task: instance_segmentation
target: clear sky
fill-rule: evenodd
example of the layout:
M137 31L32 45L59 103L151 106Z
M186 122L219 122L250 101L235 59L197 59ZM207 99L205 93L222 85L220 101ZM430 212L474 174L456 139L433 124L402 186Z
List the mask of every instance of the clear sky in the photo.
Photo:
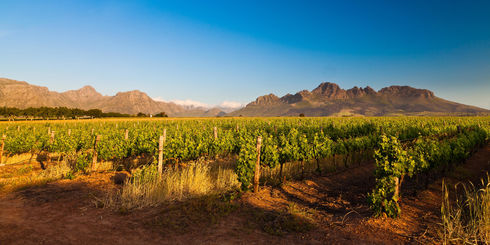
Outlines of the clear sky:
M305 89L311 90L324 81L334 82L345 88L368 85L376 89L391 85L406 85L433 90L438 97L490 109L490 1L289 1L285 0L273 1L133 1L11 0L0 0L0 76L45 86L57 91L76 89L88 84L107 96L122 91L137 89L165 100L192 100L214 105L226 101L246 103L261 95L273 93L279 96Z

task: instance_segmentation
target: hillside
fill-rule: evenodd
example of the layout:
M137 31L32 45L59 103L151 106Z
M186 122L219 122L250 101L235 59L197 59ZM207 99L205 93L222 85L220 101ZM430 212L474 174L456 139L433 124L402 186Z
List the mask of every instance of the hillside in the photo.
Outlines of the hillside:
M23 109L30 107L59 107L78 108L86 110L91 109L100 109L104 112L115 112L129 114L136 114L140 112L148 114L155 114L163 111L170 116L182 116L180 117L192 116L201 117L223 115L222 111L214 109L207 110L201 109L188 109L180 105L169 102L164 102L156 101L149 97L146 93L136 90L125 92L120 92L113 96L105 96L99 93L91 86L85 86L81 89L68 91L60 93L52 91L45 87L33 85L26 82L3 78L0 78L0 107L14 107Z
M421 114L444 113L466 113L470 114L485 113L489 113L489 110L448 101L435 96L433 92L425 89L419 89L406 86L390 86L377 91L369 87L361 88L356 87L346 90L340 88L337 84L326 82L321 84L311 91L305 90L292 94L288 94L282 97L271 94L261 96L243 108L226 115L233 116L297 116L301 114L308 116L354 116L358 115L369 116L406 115Z

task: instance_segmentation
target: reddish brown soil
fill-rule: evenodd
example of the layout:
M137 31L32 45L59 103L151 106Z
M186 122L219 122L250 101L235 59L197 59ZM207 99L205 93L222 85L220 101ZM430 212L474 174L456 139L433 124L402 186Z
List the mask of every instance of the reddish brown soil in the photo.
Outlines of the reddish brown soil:
M246 193L231 205L215 206L194 202L168 205L156 208L150 208L122 213L95 207L94 197L99 196L106 190L114 187L110 180L111 174L96 174L72 180L63 180L7 194L0 194L0 244L268 244L377 244L438 243L437 233L441 199L441 178L437 178L427 189L414 194L414 188L403 191L402 214L399 219L373 218L366 201L368 193L374 185L374 166L371 164L320 177L313 177L303 181L289 182L280 187L263 187L259 193ZM449 174L449 183L461 180L477 180L490 170L490 145L487 145L472 156L466 163ZM298 218L293 222L289 222L293 218Z

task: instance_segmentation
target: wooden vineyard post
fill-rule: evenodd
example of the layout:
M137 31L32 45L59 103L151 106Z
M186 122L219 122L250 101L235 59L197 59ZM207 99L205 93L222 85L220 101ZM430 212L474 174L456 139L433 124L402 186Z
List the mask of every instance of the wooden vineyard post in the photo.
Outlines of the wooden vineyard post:
M51 127L48 127L48 135L51 135Z
M261 136L258 136L257 141L257 159L255 167L254 178L254 192L257 193L259 189L260 171L260 152L261 148L262 138Z
M400 180L398 177L395 177L395 184L396 186L393 194L395 198L396 197L398 199L399 199L400 183L401 185Z
M71 129L68 129L68 136L71 136Z
M161 176L163 172L163 151L164 137L162 134L159 139L159 147L158 164L158 170L159 176Z
M127 140L128 140L128 138L129 130L127 129L126 128L125 133L124 139Z
M51 131L49 127L50 134L49 137L50 137L49 139L49 143L50 145L54 143L55 131ZM47 155L47 163L51 162L51 155L48 150Z
M217 140L218 138L218 136L217 127L213 127L214 136L214 140Z
M6 135L2 135L0 150L0 165L2 162L3 154L5 143Z
M166 139L167 131L165 127L163 130L163 143L167 142L166 141Z
M102 135L97 135L95 141L93 150L94 152L93 151L92 167L92 171L95 171L96 167L98 154L97 151L97 145L100 140L101 136Z
M49 143L52 144L53 144L55 135L55 131L51 131Z
M91 131L91 135L94 135L94 128L92 128Z

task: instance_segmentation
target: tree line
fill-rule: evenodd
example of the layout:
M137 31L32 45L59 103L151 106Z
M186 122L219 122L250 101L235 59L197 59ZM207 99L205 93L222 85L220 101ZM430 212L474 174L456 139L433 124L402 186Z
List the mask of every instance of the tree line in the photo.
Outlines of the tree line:
M37 118L46 119L50 118L63 119L74 119L82 117L102 118L113 117L133 117L134 115L112 112L103 112L99 109L95 109L85 110L76 108L58 107L42 107L36 108L30 107L25 109L21 109L12 107L0 107L0 117L12 119L17 118ZM161 112L153 116L158 117L167 117L166 112ZM142 113L138 113L137 117L150 116Z

